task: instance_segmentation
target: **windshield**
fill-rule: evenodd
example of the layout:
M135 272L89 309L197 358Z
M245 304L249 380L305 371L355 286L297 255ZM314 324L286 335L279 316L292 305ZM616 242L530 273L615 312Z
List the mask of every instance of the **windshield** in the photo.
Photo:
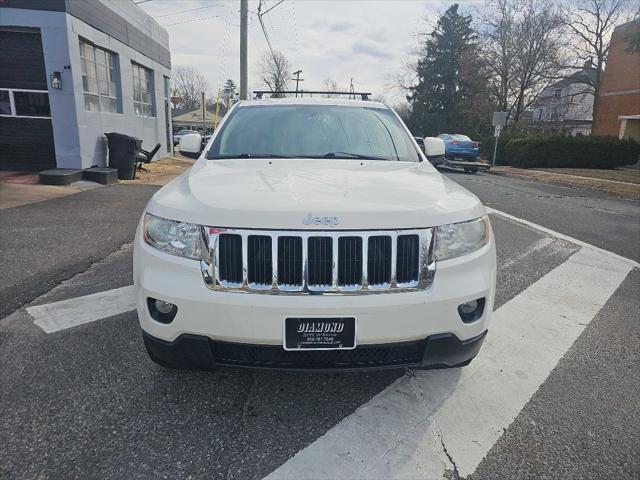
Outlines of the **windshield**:
M471 141L471 140L468 136L460 134L455 134L450 136L455 140L464 141Z
M420 158L410 137L391 110L372 107L324 105L256 105L237 107L222 127L207 154L207 159L270 157L371 159L377 160L417 162Z

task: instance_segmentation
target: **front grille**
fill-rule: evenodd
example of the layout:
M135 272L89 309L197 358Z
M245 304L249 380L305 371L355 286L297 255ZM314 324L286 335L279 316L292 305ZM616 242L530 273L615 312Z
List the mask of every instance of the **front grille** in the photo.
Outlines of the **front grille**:
M389 231L317 231L283 232L211 228L208 239L209 251L201 265L206 284L212 289L236 291L254 291L260 293L338 293L343 294L374 293L427 288L431 284L435 271L435 264L432 260L432 229Z
M426 340L415 341L389 345L359 346L352 350L304 351L286 351L280 346L268 346L240 344L212 341L211 345L215 361L218 365L256 367L314 369L365 368L374 368L400 366L415 366L421 363L426 345Z

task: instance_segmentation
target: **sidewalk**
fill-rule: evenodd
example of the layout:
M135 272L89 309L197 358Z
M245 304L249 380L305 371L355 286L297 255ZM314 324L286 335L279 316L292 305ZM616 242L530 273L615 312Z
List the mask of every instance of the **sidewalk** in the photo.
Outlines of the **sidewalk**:
M119 183L126 184L142 184L163 186L164 185L178 176L188 169L192 167L196 160L194 160L180 156L165 158L143 166L149 172L141 171L136 171L136 180L120 180Z
M5 183L0 183L0 210L43 201L78 193L83 190L77 188L45 185L33 184Z
M606 191L610 197L614 197L636 199L640 199L640 184L631 182L626 182L578 175L531 169L524 169L506 166L495 166L489 172L500 175L508 175L540 181L575 186L591 188Z
M18 174L14 172L0 172L0 210L31 204L78 193L104 186L97 183L84 181L76 182L68 186L55 186L38 184L38 173L24 174ZM137 171L135 180L122 180L117 183L128 185L137 185L141 184L161 186L169 182L192 166L196 161L183 157L169 157L144 166L149 172Z

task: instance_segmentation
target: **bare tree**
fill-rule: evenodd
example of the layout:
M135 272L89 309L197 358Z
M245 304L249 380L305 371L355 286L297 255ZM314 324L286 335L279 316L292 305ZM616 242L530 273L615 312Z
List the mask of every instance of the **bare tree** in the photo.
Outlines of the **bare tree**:
M595 69L595 75L589 82L590 90L593 95L593 117L596 117L597 101L602 75L609 50L609 39L616 25L630 16L628 0L577 0L569 5L565 6L563 10L564 23L571 39L569 48L577 62L578 69L587 63L592 64Z
M483 41L483 55L490 72L490 82L497 106L508 112L508 121L512 129L517 129L523 115L535 101L542 91L553 81L557 79L561 68L562 36L562 23L559 13L552 0L489 0L480 24L480 31Z
M324 85L325 91L330 92L336 92L340 91L340 89L336 81L328 77L323 81ZM332 98L339 97L339 95L333 93L329 93L323 96L326 98Z
M502 111L506 111L510 105L511 95L515 82L517 42L516 36L517 22L517 7L514 2L507 0L493 0L488 3L485 12L481 18L482 53L491 79L491 85L497 108Z
M287 88L291 75L288 61L286 57L282 52L274 51L273 55L269 52L265 53L262 59L262 80L272 92L288 90ZM274 98L285 96L282 94L273 94Z
M172 89L180 99L178 105L182 108L191 110L200 107L201 103L202 93L209 91L209 83L205 75L195 68L191 66L176 65L172 69Z

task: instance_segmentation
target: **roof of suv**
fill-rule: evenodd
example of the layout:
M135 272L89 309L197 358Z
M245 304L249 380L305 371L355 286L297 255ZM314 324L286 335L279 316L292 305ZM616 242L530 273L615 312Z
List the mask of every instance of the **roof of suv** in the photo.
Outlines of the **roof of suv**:
M239 102L238 107L246 106L269 105L281 104L288 105L324 105L347 106L352 106L387 109L388 107L379 102L371 101L356 100L335 98L278 98L276 99L265 99L247 100Z

